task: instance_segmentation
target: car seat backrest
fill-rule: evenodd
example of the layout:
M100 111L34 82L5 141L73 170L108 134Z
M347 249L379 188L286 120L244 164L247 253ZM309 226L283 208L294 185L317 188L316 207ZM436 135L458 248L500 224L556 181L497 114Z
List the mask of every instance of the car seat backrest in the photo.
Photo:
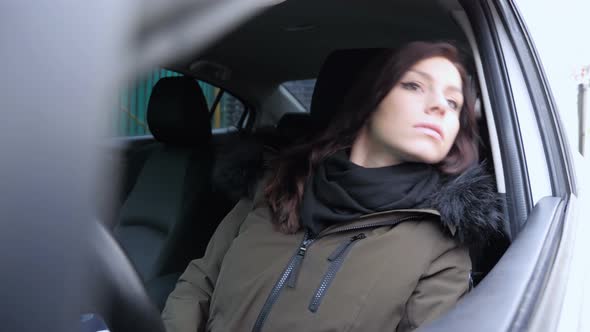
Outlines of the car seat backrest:
M316 80L309 113L285 113L281 118L276 127L277 135L270 144L286 146L294 142L316 134L327 127L334 116L339 110L346 97L360 78L363 72L385 49L379 48L372 48L368 49L344 49L332 51L324 61Z
M157 82L150 97L147 114L149 128L158 142L143 147L148 156L139 174L120 211L118 224L115 229L116 236L141 276L146 281L168 272L174 272L185 268L189 260L203 251L208 241L205 232L197 232L197 227L207 229L208 198L211 191L211 178L213 162L211 142L211 129L208 110L205 98L197 81L187 77L167 77Z

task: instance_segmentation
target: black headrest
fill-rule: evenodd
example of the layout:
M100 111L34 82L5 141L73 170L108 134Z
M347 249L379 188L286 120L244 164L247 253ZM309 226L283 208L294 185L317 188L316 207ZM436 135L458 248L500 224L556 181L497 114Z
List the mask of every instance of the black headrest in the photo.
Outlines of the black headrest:
M208 108L205 97L198 83L194 79L187 77L167 77L159 80L155 85L149 100L147 112L147 120L150 131L157 140L167 144L187 146L191 145L208 144L211 138L211 127Z
M371 49L346 49L333 51L325 60L317 77L310 108L311 120L315 129L322 129L326 127L333 115L341 106L344 99L360 77L364 69L378 56L386 49L378 48Z
M306 133L310 129L311 125L311 119L310 114L306 113L285 113L281 118L278 123L276 127L278 131L283 135L287 137L295 138L301 135L301 133Z

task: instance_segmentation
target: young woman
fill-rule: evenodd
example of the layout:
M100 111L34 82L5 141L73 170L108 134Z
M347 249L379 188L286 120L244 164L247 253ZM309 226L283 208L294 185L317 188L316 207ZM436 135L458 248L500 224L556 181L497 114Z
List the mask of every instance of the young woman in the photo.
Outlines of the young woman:
M191 262L168 299L162 315L168 332L192 331L408 331L445 313L469 290L471 263L469 253L470 245L483 242L500 229L499 206L491 181L477 165L477 138L474 111L474 98L465 69L455 48L447 43L412 42L395 53L389 51L378 64L379 71L370 73L349 98L345 108L323 134L308 143L295 147L284 155L263 181L255 198L241 200L222 222L210 242L204 257Z

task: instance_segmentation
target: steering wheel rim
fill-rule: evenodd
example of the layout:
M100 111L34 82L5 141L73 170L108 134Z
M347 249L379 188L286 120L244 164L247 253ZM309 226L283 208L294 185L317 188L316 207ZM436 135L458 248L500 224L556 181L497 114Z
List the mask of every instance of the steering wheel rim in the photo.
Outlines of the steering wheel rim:
M129 331L148 332L166 332L160 317L160 313L148 296L142 281L129 260L109 230L101 222L93 222L90 228L88 252L86 256L86 264L89 268L88 282L84 287L92 290L90 295L82 300L81 314L88 313L99 314L104 320L111 332L125 332Z

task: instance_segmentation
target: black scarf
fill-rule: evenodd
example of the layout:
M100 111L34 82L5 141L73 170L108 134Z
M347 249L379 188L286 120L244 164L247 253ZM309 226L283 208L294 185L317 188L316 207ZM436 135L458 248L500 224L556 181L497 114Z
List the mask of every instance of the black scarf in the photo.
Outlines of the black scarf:
M431 165L420 163L404 163L392 166L375 168L367 168L357 165L350 161L347 155L343 150L324 160L306 183L300 212L301 224L315 234L320 232L325 228L335 224L349 222L365 214L396 209L406 209L418 207L432 194L440 180L439 172Z

